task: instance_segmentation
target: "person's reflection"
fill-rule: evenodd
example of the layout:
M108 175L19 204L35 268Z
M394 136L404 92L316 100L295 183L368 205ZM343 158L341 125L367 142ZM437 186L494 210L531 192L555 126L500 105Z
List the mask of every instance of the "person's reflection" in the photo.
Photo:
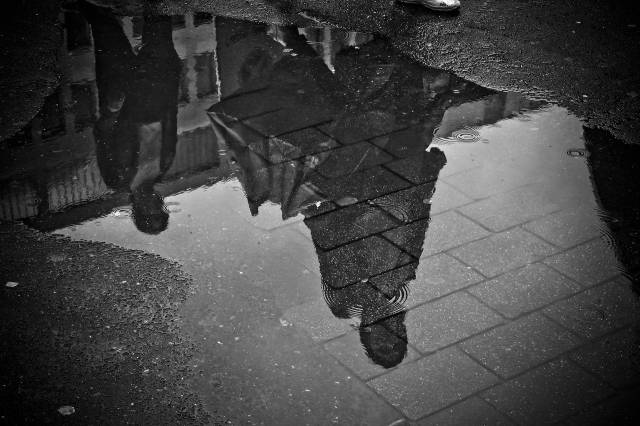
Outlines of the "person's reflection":
M281 35L287 47L297 55L285 58L260 77L264 104L269 106L286 97L292 117L312 104L332 114L334 120L322 129L341 141L349 139L365 140L373 135L388 135L376 138L375 143L365 142L308 156L300 139L283 136L257 140L242 123L230 119L224 100L210 110L217 136L224 140L236 159L241 171L240 179L248 199L252 215L256 215L261 204L268 200L281 205L284 218L303 213L318 255L325 301L335 316L341 318L357 318L361 342L371 360L387 369L399 364L407 354L407 337L404 301L408 293L407 285L414 279L429 221L431 200L439 173L446 162L445 154L437 148L429 148L437 126L442 125L445 112L450 107L481 99L495 93L438 70L424 68L396 54L381 40L374 40L358 49L349 48L336 55L334 75L326 66L295 28L284 28ZM457 117L463 125L481 124L475 121L467 123ZM239 103L237 95L233 97L234 106ZM487 121L494 122L500 117L490 117Z
M170 167L173 161L177 140L177 103L180 72L180 62L172 41L172 29L170 17L162 16L145 16L141 47L138 53L134 53L119 21L106 9L83 3L79 8L91 25L95 48L96 79L98 91L100 116L94 128L97 147L98 164L105 183L114 190L129 192L132 205L132 213L135 226L144 233L158 234L167 228L169 215L162 198L154 189L154 185Z

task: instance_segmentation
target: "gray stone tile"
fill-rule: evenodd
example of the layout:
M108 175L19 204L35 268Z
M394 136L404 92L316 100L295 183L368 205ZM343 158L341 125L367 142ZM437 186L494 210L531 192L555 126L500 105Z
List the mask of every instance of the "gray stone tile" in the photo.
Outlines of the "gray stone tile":
M329 199L342 206L379 197L408 187L410 184L406 181L380 166L337 178L327 179L322 185L318 187Z
M424 126L414 126L371 139L372 143L399 158L415 157L424 152L428 142L425 137L425 131Z
M515 271L509 272L496 278L469 288L469 292L507 317L514 318L552 303L557 300L565 298L579 291L582 287L543 264L535 263L524 267Z
M603 240L598 238L545 260L546 264L572 278L585 287L591 286L613 277L621 273L621 269L617 260L613 249Z
M448 212L433 216L426 235L422 253L422 257L426 257L481 238L488 236L489 232L484 229L470 220L453 211Z
M545 186L536 184L526 186L504 193L500 193L483 200L464 206L457 210L493 231L498 232L556 211L560 208L551 195L545 191Z
M375 363L367 356L366 351L357 332L352 332L329 342L325 343L324 348L349 369L362 379L367 380L375 376L391 371L391 370ZM406 363L416 360L420 355L410 347L408 347L406 355L400 366Z
M429 219L424 219L412 223L408 225L401 226L386 232L382 235L386 238L408 253L417 258L419 258L423 250L423 245L425 240L425 236L429 223Z
M412 186L407 189L392 193L382 197L374 199L371 202L399 220L401 222L412 222L419 219L428 218L430 213L430 198L434 187L432 182L427 184Z
M602 224L596 213L593 209L585 208L564 210L546 216L523 225L525 229L556 245L564 248L568 248L580 243L593 239L603 233Z
M336 121L324 124L318 127L324 132L334 137L340 142L344 144L352 144L367 139L379 137L395 131L406 126L392 122L387 122L379 117L371 117L371 120L362 120L362 122L350 123L350 126L341 125Z
M498 193L506 192L513 189L545 180L544 173L525 173L521 170L517 168L509 166L503 166L487 165L445 177L444 180L468 196L475 199L482 199Z
M471 397L471 398L449 407L423 419L415 423L416 426L497 426L514 425L514 423L483 400L477 397Z
M466 341L461 344L462 349L492 371L505 378L509 378L545 362L573 348L581 342L580 338L541 315L535 313L494 329Z
M302 304L323 299L322 287L320 277L303 266L299 266L295 263L291 263L286 267L280 267L276 268L267 266L244 274L251 284L266 290L278 308L284 310Z
M544 313L574 332L587 338L594 338L622 327L633 321L640 306L635 295L631 291L614 282L610 282L599 286L589 289L570 298L556 303L545 309Z
M323 284L338 288L360 281L369 279L374 276L406 264L412 260L407 254L380 237L372 236L337 248L326 252L318 253L320 268Z
M307 128L302 130L291 132L272 139L262 138L262 140L251 143L249 148L274 164L281 162L297 159L306 156L330 150L339 146L335 140L314 128Z
M256 90L249 92L235 94L224 99L212 107L210 111L224 114L237 119L241 119L274 111L288 106L288 100L284 98L279 99L271 96L267 97L268 91L264 89L262 90Z
M444 253L421 259L419 264L415 272L416 277L414 281L409 284L409 294L405 304L409 307L411 307L454 292L458 290L469 286L484 279L481 275L471 269L450 256Z
M361 142L356 144L342 147L331 150L328 157L322 163L318 165L316 169L319 173L328 178L334 178L347 175L351 175L355 172L367 169L380 164L390 161L393 157L368 142Z
M451 254L474 267L487 277L492 277L527 264L533 263L555 252L555 248L537 237L521 229L517 228L497 234L484 239L467 244L462 247L453 250Z
M464 339L499 324L503 321L499 315L471 296L463 292L458 292L436 301L419 306L409 311L406 319L409 342L424 353L431 352Z
M450 348L408 364L404 365L393 371L370 381L370 386L411 419L417 419L435 412L446 407L496 383L499 379L456 348Z
M604 401L588 408L563 422L565 426L601 426L605 425L626 426L631 426L640 424L640 412L637 408L638 400L638 394L637 389L632 389L625 392L619 393Z
M341 319L335 317L332 313L324 300L322 299L291 307L283 314L284 324L293 326L303 330L315 341L323 341L340 336L352 329L348 321Z
M324 110L310 108L300 109L285 108L269 113L244 119L244 123L266 136L276 136L320 124L327 121L329 118Z
M626 328L618 332L604 337L599 340L579 349L571 355L571 359L598 376L604 381L617 388L630 387L640 383L640 343L637 335L632 328Z
M311 231L314 243L319 247L326 250L364 237L384 231L398 225L395 221L384 212L377 208L366 203L360 203L358 204L335 210L325 214L311 218L305 219L305 224Z
M431 199L431 214L435 215L448 210L467 204L473 200L456 189L442 180L441 180L436 183L436 189L432 198Z
M223 338L224 345L216 343L218 337L213 338L207 329L199 337L205 337L198 369L203 371L194 379L194 388L202 397L206 407L231 419L237 424L299 425L325 423L380 425L389 425L403 416L398 411L318 345L313 344L309 338L295 326L282 325L277 321L267 320L258 315L257 322L248 324L247 334L241 334L237 341L231 336L230 342ZM216 293L204 306L210 306L221 298ZM220 314L219 308L210 312L213 317ZM212 385L224 391L211 391Z
M381 274L370 279L369 283L385 295L390 298L396 297L402 290L401 289L411 285L411 283L416 277L416 269L419 263L415 261Z
M546 364L485 392L481 395L485 400L520 424L533 425L550 424L555 423L587 407L611 394L611 389L583 370L563 358Z
M384 166L411 182L417 184L435 181L438 177L439 173L446 164L446 159L441 151L437 150L432 152L422 152L410 157L388 163Z

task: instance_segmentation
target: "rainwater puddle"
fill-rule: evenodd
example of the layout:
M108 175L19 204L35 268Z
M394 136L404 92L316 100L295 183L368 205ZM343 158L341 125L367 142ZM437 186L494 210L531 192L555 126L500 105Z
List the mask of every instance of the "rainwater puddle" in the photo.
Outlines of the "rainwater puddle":
M601 133L584 129L581 121L561 107L483 88L448 72L416 65L375 36L328 28L281 27L202 15L148 20L68 12L68 75L33 123L12 141L3 167L0 200L2 220L23 220L36 228L77 239L107 242L177 260L193 276L199 291L184 307L185 328L202 346L196 369L203 371L194 384L209 408L241 423L327 421L386 425L400 418L421 419L474 395L501 409L513 377L543 374L580 379L591 367L584 352L606 338L627 342L637 301L623 275L637 269L637 202L632 202L635 182L628 159ZM595 371L599 383L615 373ZM540 393L535 380L524 392ZM599 364L612 363L603 350Z

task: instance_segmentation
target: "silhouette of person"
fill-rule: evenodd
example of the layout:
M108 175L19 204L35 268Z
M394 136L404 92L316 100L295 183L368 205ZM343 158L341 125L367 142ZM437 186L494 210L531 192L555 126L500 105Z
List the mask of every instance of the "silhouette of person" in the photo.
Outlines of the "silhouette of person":
M94 127L94 134L96 139L98 164L105 183L114 190L130 192L133 218L136 228L145 233L156 234L167 228L169 216L161 195L155 191L154 186L162 177L172 164L177 142L177 109L178 89L181 65L172 41L172 27L170 17L145 15L141 46L138 54L134 53L120 23L108 9L82 2L78 7L91 25L95 49L96 79L98 91L100 116Z
M438 70L424 68L398 55L382 39L375 39L357 49L347 48L335 55L335 73L331 72L296 28L282 28L280 32L282 42L295 53L270 67L253 85L263 87L260 100L250 90L241 88L228 104L223 100L209 109L216 132L235 157L242 173L240 179L248 199L251 213L256 215L261 204L267 200L281 205L283 218L303 214L318 255L324 298L332 313L339 318L357 318L361 342L369 358L377 364L389 368L401 362L407 354L407 335L403 302L408 293L407 285L414 279L429 221L431 200L439 173L446 162L444 153L436 148L429 148L438 126L446 128L465 125L464 118L453 124L442 119L451 107L497 95L490 91ZM256 102L262 102L267 110L275 105L284 107L292 120L305 115L311 107L319 107L332 118L321 130L343 145L308 155L308 141L287 134L261 138L241 123L229 116L245 107L255 109ZM491 114L485 121L494 122L503 116ZM239 100L247 92L245 105ZM246 82L246 88L253 88L252 82ZM375 135L375 143L368 142Z

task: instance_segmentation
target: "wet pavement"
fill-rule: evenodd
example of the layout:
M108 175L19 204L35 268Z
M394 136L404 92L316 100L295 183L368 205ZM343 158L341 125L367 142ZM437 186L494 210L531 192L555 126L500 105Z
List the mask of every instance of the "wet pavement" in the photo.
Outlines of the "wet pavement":
M171 16L117 17L105 10L88 6L66 10L62 83L30 125L4 143L0 181L0 217L7 222L19 220L40 231L155 254L178 263L192 278L193 293L180 305L180 332L198 347L188 364L197 373L188 381L208 411L235 424L600 424L633 422L632 404L639 382L638 301L634 286L638 272L638 147L615 139L605 131L590 129L569 110L543 99L487 89L441 69L424 67L401 54L384 36L329 27L311 19L301 26L266 24L201 13Z

